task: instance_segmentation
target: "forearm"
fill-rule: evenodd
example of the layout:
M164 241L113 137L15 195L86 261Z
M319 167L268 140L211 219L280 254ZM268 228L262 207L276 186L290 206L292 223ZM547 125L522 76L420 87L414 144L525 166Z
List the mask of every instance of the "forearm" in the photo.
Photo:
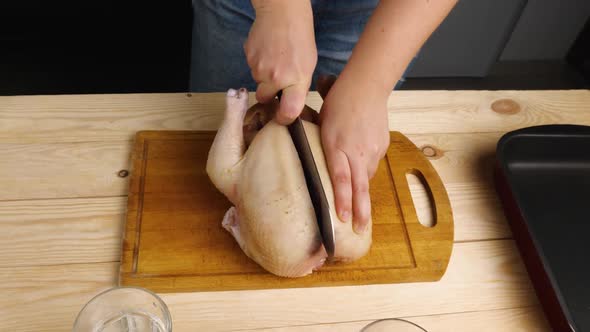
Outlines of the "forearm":
M265 11L273 11L277 10L286 11L291 14L295 15L306 14L312 14L311 9L311 0L251 0L251 4L256 12Z
M382 94L388 95L402 75L411 60L431 34L448 14L458 0L382 0L374 11L353 51L350 59L340 76L359 83Z

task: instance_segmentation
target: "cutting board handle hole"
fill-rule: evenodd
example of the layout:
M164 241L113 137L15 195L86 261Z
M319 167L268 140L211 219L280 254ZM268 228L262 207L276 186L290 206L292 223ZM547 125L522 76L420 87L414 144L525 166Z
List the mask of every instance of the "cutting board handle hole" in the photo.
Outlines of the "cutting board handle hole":
M422 173L419 170L413 169L406 173L406 177L418 220L420 224L426 227L434 227L436 223L434 203L431 190L426 181Z

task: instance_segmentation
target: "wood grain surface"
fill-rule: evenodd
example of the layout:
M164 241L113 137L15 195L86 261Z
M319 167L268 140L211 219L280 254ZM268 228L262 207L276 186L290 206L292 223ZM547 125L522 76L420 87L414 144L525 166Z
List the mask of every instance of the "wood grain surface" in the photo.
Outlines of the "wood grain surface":
M130 150L130 144L126 142L85 142L83 143L70 143L0 144L0 186L4 189L0 191L0 200L63 198L89 197L123 195L127 192L128 183L126 178L117 177L119 171L127 168ZM73 183L84 184L73 187Z
M415 324L429 332L467 331L490 332L504 331L521 332L528 332L533 331L538 332L549 331L547 324L540 307L536 306L521 308L466 312L462 313L396 318L394 321L403 320ZM322 324L304 325L289 327L282 327L263 329L249 329L243 331L286 332L299 331L303 330L311 332L360 332L362 328L376 321L370 320L333 324ZM523 320L528 323L523 325ZM493 326L488 322L494 322Z
M243 291L176 293L160 294L171 310L176 331L230 331L278 327L298 326L304 332L307 325L374 320L384 318L450 314L459 312L480 311L527 307L538 304L528 277L512 240L499 240L455 244L448 269L441 281L432 283L410 283L360 286L278 289ZM71 264L43 266L0 268L0 278L5 281L0 286L0 326L2 331L63 331L69 329L77 313L85 303L98 293L115 285L118 275L119 263ZM522 316L514 318L513 326L530 326L535 317ZM465 332L473 325L478 326L473 322L465 326ZM455 326L459 330L463 330L459 320ZM502 324L491 319L488 324ZM327 298L331 303L329 307L324 306Z
M21 201L0 201L0 253L0 267L30 266L119 261L123 229L124 213L127 201L125 197L85 198Z
M118 141L131 141L136 132L143 130L216 130L221 122L225 105L225 93L194 94L172 93L164 94L66 95L54 96L0 96L0 142L9 143L55 142ZM574 123L590 125L590 115L586 114L590 109L590 90L559 90L555 91L397 91L391 94L388 104L390 129L406 134L503 132L533 125L552 123ZM492 107L495 101L508 99L518 103L520 111L514 114L497 113ZM306 104L316 110L320 110L323 101L317 92L309 92ZM250 93L250 106L255 102L254 93Z
M139 286L158 292L214 291L252 289L358 285L440 280L445 271L451 254L454 235L452 213L448 196L442 182L432 166L419 149L400 132L392 132L390 147L371 183L373 227L373 241L370 252L360 260L347 264L326 264L321 270L303 278L281 278L268 273L245 255L230 234L221 227L221 219L230 206L229 202L212 184L205 171L208 152L215 136L213 131L149 131L138 133L133 153L133 174L130 184L127 221L122 251L120 286ZM417 175L426 185L428 195L424 199L433 203L436 214L433 227L425 227L419 223L406 177L408 173Z
M420 148L429 147L425 151L446 187L454 214L456 243L447 272L442 280L429 287L421 283L335 288L294 289L203 293L163 294L173 316L175 331L220 331L274 329L289 331L355 331L356 323L391 317L409 317L420 319L430 331L485 331L490 330L549 331L536 304L536 299L512 241L504 239L511 237L491 183L490 165L497 140L504 132L528 126L559 123L590 125L590 90L565 91L395 91L389 99L389 129L401 131ZM0 260L0 331L68 331L81 305L99 292L116 284L119 264L117 254L121 247L119 236L124 220L128 179L116 176L121 169L130 169L129 155L134 134L141 130L215 130L221 121L225 95L219 94L149 94L32 96L0 96L0 249L3 254ZM321 107L321 98L314 92L309 94L307 104L315 109ZM333 299L331 310L324 310L325 299ZM420 212L426 201L419 198L415 204Z

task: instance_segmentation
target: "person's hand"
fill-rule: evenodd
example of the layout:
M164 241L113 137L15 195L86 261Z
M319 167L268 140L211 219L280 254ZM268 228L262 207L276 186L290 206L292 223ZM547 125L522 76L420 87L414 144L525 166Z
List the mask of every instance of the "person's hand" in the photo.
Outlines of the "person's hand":
M320 112L322 144L334 190L336 210L340 219L345 222L353 220L354 231L360 233L365 230L371 217L371 205L369 191L369 181L374 175L378 167L379 162L384 156L390 143L387 109L387 95L368 88L363 89L361 85L345 80L341 77L335 82L331 88L326 88L325 83L318 81L318 90L324 98L324 102Z
M244 46L246 57L254 79L258 84L256 95L257 102L268 103L282 90L280 107L276 115L277 122L285 125L291 123L301 112L305 104L305 99L310 86L313 72L317 63L317 51L315 43L312 8L309 0L297 1L251 1L256 11L256 17Z

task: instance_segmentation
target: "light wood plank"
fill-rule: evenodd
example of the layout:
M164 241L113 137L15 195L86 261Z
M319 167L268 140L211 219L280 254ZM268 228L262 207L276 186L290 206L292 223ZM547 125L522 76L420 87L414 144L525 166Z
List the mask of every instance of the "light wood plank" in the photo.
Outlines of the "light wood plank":
M128 188L128 178L121 178L117 175L120 170L129 168L131 146L129 141L116 142L55 143L45 144L0 144L0 200L59 198L109 196L117 196L126 195Z
M200 328L209 331L225 331L235 329L251 329L298 325L309 325L348 321L372 320L393 317L418 316L470 311L474 309L489 310L524 307L538 304L527 275L513 242L508 240L456 244L447 273L439 283L418 283L348 287L199 293L165 294L161 296L171 309L176 331L193 331ZM93 295L115 284L115 278L118 268L118 263L97 263L91 264L32 267L0 268L0 279L4 281L0 286L0 315L3 319L3 329L14 331L63 331L70 327L76 314Z
M403 317L402 319L415 324L430 332L467 331L490 332L504 331L519 332L517 331L528 332L532 331L539 332L547 332L551 331L543 312L539 306L532 307L481 311L449 314L435 315L412 317ZM373 322L373 320L367 320L355 322L311 325L248 330L246 331L275 332L294 332L298 331L315 332L358 332L367 325ZM187 326L186 328L187 332L191 328ZM185 327L181 325L181 330Z
M495 190L488 185L480 185L469 183L467 184L451 184L445 186L450 199L455 227L455 242L461 242L508 238L513 237L506 219L503 213L502 207ZM430 211L430 203L426 192L417 186L411 185L414 200L414 204L419 218L424 214Z
M590 90L555 90L551 91L410 91L406 93L394 92L389 100L390 120L390 130L399 130L406 134L447 133L459 133L504 132L530 126L546 124L577 124L590 125ZM493 103L507 99L517 103L519 111L514 114L508 114L509 109L499 113L493 110L499 107Z
M120 260L122 230L125 217L124 213L127 199L123 197L111 197L109 198L40 200L28 201L8 201L0 202L0 253L0 267L47 265L101 262L112 262Z
M9 143L36 142L75 142L93 140L130 140L138 130L215 130L220 124L224 106L224 93L186 95L188 94L168 94L63 95L57 96L0 96L0 142ZM570 90L564 91L394 91L389 99L390 129L409 134L472 132L503 132L528 126L553 123L573 123L590 125L590 90ZM501 99L509 99L518 103L520 111L515 114L493 112L492 104ZM323 101L315 91L308 94L307 103L310 107L319 110ZM251 93L250 104L256 99Z
M495 159L496 146L503 133L497 132L492 133L443 134L408 135L408 137L420 150L430 146L436 150L437 156L430 158L430 160L445 185L459 183L476 183L480 185L491 185L493 182L493 170Z
M76 264L70 265L6 268L0 268L0 277L3 281L0 285L0 330L5 331L62 331L71 330L74 321L79 310L95 295L111 287L117 282L115 278L118 267L118 263L97 263L93 264Z
M0 142L20 143L47 142L76 142L92 140L109 141L131 140L137 131L150 129L157 130L167 129L172 130L194 129L215 130L220 124L225 100L224 93L194 94L190 98L187 94L177 93L175 94L111 94L40 96L10 96L0 97Z

